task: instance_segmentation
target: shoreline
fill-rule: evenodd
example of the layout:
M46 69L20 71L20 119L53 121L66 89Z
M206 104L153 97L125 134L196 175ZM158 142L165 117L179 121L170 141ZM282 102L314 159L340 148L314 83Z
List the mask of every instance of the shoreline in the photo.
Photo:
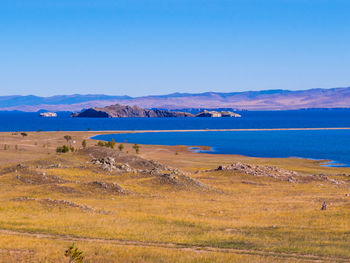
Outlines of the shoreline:
M100 140L95 137L106 135L109 134L111 135L116 134L123 134L130 133L128 134L143 133L152 133L183 132L206 132L235 131L239 132L246 131L299 131L330 130L350 130L350 127L344 127L340 128L294 128L260 129L209 129L187 130L163 130L129 131L120 131L110 132L103 134L94 135L89 138L95 140ZM312 160L318 163L319 166L327 167L342 168L350 167L350 165L333 159L316 159L305 157L300 156L278 157L249 156L244 154L232 153L224 153L216 152L212 146L185 145L179 145L181 146L185 146L189 152L199 154L222 155L238 155L246 157L255 158L295 158L308 160ZM172 146L174 145L158 144L141 144L139 145L147 145L168 146Z
M70 130L50 131L0 131L0 133L13 133L17 132L18 133L22 132L33 133L65 133L63 132L72 133L99 133L97 134L104 133L141 133L164 132L201 132L224 131L295 131L318 130L350 130L350 127L322 127L318 128L253 128L231 129L187 129L183 130L179 129L171 130L86 130L74 131Z

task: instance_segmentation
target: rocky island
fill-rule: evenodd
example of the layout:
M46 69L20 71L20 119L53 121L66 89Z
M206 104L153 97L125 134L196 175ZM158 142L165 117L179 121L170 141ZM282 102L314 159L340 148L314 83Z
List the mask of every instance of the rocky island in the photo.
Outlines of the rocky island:
M182 112L176 112L163 110L153 109L155 110L144 109L140 107L136 106L126 106L118 104L113 105L102 108L94 107L96 108L90 108L77 113L72 114L71 117L84 117L107 118L112 118L135 117L194 117L194 115L190 113Z
M241 117L241 115L230 111L220 111L222 112L214 111L209 111L205 110L195 115L197 117Z
M187 112L173 111L164 110L156 109L146 109L136 106L130 106L124 105L117 104L109 106L102 108L96 107L87 109L77 113L73 113L70 117L79 117L102 118L113 118L136 117L156 117L160 118L165 117L241 117L241 115L230 111L220 111L222 112L204 110L195 115Z

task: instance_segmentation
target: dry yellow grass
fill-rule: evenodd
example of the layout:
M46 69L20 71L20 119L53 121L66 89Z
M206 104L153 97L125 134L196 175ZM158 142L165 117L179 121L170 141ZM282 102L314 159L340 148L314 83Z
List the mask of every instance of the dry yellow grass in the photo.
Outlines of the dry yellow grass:
M347 183L338 185L325 181L311 181L307 183L290 183L267 177L256 177L234 172L217 171L189 175L212 188L210 190L198 189L183 189L167 184L163 184L151 177L135 174L110 175L90 164L91 156L81 152L56 155L55 148L65 143L63 136L67 134L71 135L79 147L83 139L87 139L89 147L97 142L88 139L94 132L34 132L25 137L8 133L0 133L1 141L11 147L7 150L0 149L0 168L2 172L0 179L0 254L1 262L67 262L63 251L74 241L85 253L87 262L298 262L331 261L350 262L350 217L349 176L338 174L350 174L349 168L336 168L322 167L315 161L296 159L277 159L249 158L241 156L198 154L188 152L186 147L142 146L140 157L151 159L190 172L214 168L222 164L228 164L234 161L277 166L309 174L327 174ZM114 194L91 187L87 184L94 181L117 183L131 194ZM30 183L20 180L18 176L31 178L36 173L44 173L48 176L55 176L66 181L57 183ZM71 201L80 207L51 203L46 199ZM28 171L15 168L18 163L29 166ZM328 203L327 211L319 211L324 200ZM48 164L62 163L59 168L47 168ZM125 145L125 151L133 152L131 145ZM84 210L85 205L94 210ZM17 199L24 196L28 199Z

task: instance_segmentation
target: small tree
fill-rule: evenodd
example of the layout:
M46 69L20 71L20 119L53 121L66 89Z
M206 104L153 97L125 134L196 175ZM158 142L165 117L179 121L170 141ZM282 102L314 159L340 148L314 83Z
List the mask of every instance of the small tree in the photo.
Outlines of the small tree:
M85 148L87 147L87 143L85 139L82 141L82 147Z
M136 154L139 154L140 148L141 147L137 144L134 144L133 147L133 149L135 149Z
M110 148L114 149L116 144L116 143L113 138L112 141L110 143Z
M118 149L120 150L118 151L123 151L124 147L124 145L123 144L119 144Z
M75 246L74 242L73 244L69 246L69 247L65 252L65 256L69 258L69 263L82 263L84 259L84 256L82 251L81 251L76 247Z
M24 137L28 136L29 135L25 132L23 132L20 134Z
M72 141L72 137L69 135L65 135L64 138L67 142L68 144L71 139Z

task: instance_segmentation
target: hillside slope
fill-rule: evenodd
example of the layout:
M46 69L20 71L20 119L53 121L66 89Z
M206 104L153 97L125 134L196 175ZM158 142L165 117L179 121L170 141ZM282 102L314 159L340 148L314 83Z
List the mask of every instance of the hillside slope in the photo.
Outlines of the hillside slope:
M196 94L182 93L176 93L167 95L138 97L134 98L126 96L88 95L57 96L46 98L31 96L10 96L0 97L0 110L9 110L36 111L43 109L53 111L78 111L93 107L103 107L114 104L135 105L148 109L155 108L171 109L194 108L229 108L253 110L288 110L306 108L346 108L350 107L350 87L345 88L321 89L314 89L297 91L281 90L276 90L254 91L226 93L210 92Z

